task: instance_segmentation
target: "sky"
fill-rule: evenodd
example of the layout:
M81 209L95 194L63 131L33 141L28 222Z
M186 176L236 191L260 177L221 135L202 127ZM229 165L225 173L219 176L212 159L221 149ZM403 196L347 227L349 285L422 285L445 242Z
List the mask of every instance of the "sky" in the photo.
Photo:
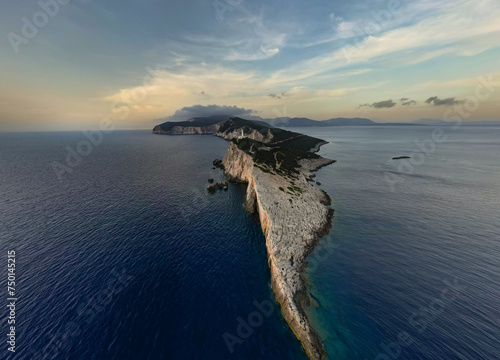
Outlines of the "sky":
M162 118L182 120L182 116L211 114L218 109L267 118L282 117L307 117L318 120L340 117L365 117L376 121L402 122L425 118L443 119L457 114L469 121L500 120L500 3L496 0L374 0L343 1L333 0L168 0L160 1L100 0L4 0L0 17L0 131L76 130L97 128L103 119L109 119L120 129L152 128Z

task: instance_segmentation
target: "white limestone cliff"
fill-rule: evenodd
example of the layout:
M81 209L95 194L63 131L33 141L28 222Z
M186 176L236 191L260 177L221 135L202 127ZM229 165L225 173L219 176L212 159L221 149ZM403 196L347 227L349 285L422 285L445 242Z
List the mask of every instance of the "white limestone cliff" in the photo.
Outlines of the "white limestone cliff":
M277 300L280 304L283 315L298 338L311 359L316 360L323 358L325 354L323 346L317 334L312 327L304 309L311 301L307 290L303 272L306 265L306 259L320 238L327 233L331 225L332 210L325 205L331 203L327 194L307 182L313 171L330 164L334 161L322 158L300 161L301 170L296 178L265 172L255 166L252 157L237 147L232 141L224 159L225 175L230 180L248 183L246 199L246 206L251 213L257 210L266 242L272 285ZM292 191L289 187L297 189Z

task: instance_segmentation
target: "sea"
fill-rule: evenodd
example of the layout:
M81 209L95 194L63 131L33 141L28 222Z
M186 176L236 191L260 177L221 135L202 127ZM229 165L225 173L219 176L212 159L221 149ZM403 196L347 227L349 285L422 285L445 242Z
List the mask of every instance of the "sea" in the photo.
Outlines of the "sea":
M0 359L140 360L171 359L309 359L282 316L272 291L264 238L257 217L244 209L246 185L230 183L229 190L207 194L208 179L224 180L222 171L213 167L212 160L223 158L229 142L213 136L161 136L139 131L116 131L91 137L81 132L0 133L0 263L3 275L0 279L2 317ZM311 255L306 273L313 305L307 310L331 360L448 359L500 359L500 127L369 126L363 127L296 128L292 130L327 140L319 153L338 162L317 172L318 187L330 194L335 212L332 229ZM412 158L392 160L397 156L408 156Z

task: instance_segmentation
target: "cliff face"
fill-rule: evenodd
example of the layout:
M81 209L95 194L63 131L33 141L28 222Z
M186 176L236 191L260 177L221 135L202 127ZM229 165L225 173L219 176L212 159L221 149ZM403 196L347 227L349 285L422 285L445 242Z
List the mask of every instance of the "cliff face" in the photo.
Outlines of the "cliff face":
M298 338L311 359L320 360L325 354L321 341L312 327L304 309L311 303L303 273L307 258L321 236L327 233L330 227L333 211L324 205L331 202L327 194L307 183L314 171L335 161L322 158L314 153L326 142L320 139L276 128L239 118L213 118L195 118L182 122L166 122L154 128L153 133L160 134L211 134L232 141L223 162L226 177L230 180L248 183L246 198L246 206L250 212L258 212L262 229L265 236L272 284L276 298L280 304L283 315Z
M328 195L306 182L313 171L334 161L322 158L301 161L301 171L296 179L266 172L255 166L251 156L238 148L237 144L231 143L224 159L225 173L228 179L248 183L246 206L250 211L258 211L261 224L265 237L272 284L276 298L280 304L283 315L301 342L311 359L321 359L325 354L323 347L304 310L311 303L303 275L306 259L318 241L329 229L333 212L324 205L330 201Z
M160 125L155 126L153 130L153 134L176 135L193 135L208 134L217 136L227 140L231 140L234 138L243 137L258 141L265 143L270 142L273 138L272 132L270 131L263 133L249 127L243 127L236 130L231 129L225 131L221 131L221 128L227 120L225 120L214 124L203 126L186 126L186 124L174 126L168 130L164 130Z
M267 131L267 133L263 134L255 129L247 128L242 128L242 129L231 131L219 132L214 135L225 139L226 140L231 140L234 138L243 137L258 141L263 143L267 143L272 141L273 137L271 131Z
M154 135L155 134L178 135L195 135L210 134L214 134L218 132L221 126L221 123L204 126L175 126L170 129L166 131L162 129L160 125L155 126L153 130Z

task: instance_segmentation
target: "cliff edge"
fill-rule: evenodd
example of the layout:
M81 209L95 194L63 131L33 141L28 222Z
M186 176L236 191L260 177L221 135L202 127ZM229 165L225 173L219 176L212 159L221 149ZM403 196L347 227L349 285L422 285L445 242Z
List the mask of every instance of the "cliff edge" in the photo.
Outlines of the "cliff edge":
M321 158L304 162L296 177L291 177L270 172L255 163L252 157L232 142L223 161L226 175L229 180L248 183L246 206L249 211L257 211L265 237L271 276L271 283L284 317L302 344L309 357L314 360L321 359L325 354L323 346L317 334L312 327L305 311L305 307L310 305L310 298L305 284L304 273L306 259L320 238L327 233L331 225L332 210L325 205L331 203L327 194L306 182L310 172L333 162L332 160Z
M196 119L181 123L164 124L154 133L167 134L209 133L231 141L229 148L222 162L227 180L248 183L245 205L250 212L257 212L265 238L271 277L271 283L277 300L280 304L283 316L302 344L309 357L314 360L321 360L325 355L324 348L305 311L311 302L304 276L304 270L307 264L307 258L321 237L329 232L333 210L327 207L331 203L328 195L308 182L312 177L312 172L336 161L323 158L315 153L326 141L297 133L271 127L266 124L235 118L229 118L220 122L208 124ZM204 129L195 129L194 125L203 125Z

